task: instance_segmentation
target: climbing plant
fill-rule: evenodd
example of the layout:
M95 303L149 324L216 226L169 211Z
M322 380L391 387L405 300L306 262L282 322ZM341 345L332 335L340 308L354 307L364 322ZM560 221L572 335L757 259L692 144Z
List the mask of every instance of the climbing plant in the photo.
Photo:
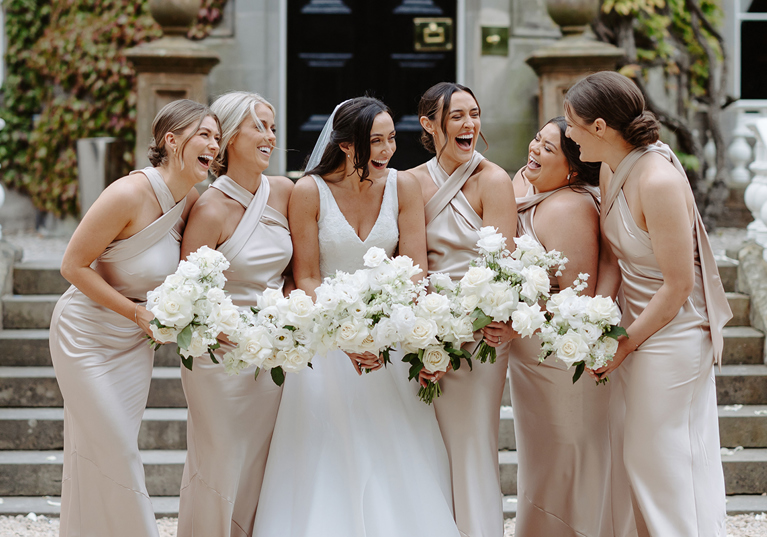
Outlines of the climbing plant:
M602 0L600 17L593 27L599 38L623 48L625 55L619 66L622 73L632 78L643 92L648 106L658 117L662 124L676 136L676 147L689 177L700 208L708 225L712 227L723 208L727 193L726 149L721 129L721 111L730 101L725 89L727 70L727 51L719 30L723 17L719 0ZM706 136L713 139L716 149L715 165L716 176L711 186L701 179L704 171L703 140ZM651 73L662 71L665 87L672 99L660 99L648 89Z
M125 172L132 167L137 98L135 71L124 55L126 49L160 37L162 32L149 13L145 0L3 0L8 48L6 54L6 78L3 85L0 115L8 124L0 133L0 178L4 184L28 193L37 208L60 216L78 213L76 140L89 137L112 136L125 141L123 162ZM219 19L226 0L203 0L196 25L189 32L196 38L204 37Z

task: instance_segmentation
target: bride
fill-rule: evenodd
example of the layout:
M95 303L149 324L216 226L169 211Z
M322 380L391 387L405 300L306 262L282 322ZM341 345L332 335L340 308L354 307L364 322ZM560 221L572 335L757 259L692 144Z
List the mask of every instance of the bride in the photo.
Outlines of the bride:
M450 477L446 452L432 407L421 403L416 396L418 385L407 381L407 366L394 356L385 369L373 354L351 355L336 351L313 358L313 369L287 378L275 428L253 532L260 537L459 537L453 520ZM390 109L377 99L362 97L340 103L326 125L307 166L307 174L297 182L289 203L289 217L294 249L293 272L296 285L312 296L324 277L341 270L349 272L362 268L362 257L372 245L410 257L425 270L427 264L423 205L419 185L386 167L396 148L394 126ZM361 374L362 368L375 370L369 374Z

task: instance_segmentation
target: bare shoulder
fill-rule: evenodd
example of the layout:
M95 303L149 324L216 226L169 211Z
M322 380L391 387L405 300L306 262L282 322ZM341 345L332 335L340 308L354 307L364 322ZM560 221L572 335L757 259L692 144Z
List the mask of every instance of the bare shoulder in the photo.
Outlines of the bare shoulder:
M288 178L284 176L268 176L269 183L272 188L282 193L290 194L295 186L293 182Z
M641 185L642 189L648 188L654 190L672 187L678 187L687 186L688 183L687 178L678 171L671 162L661 155L655 152L651 152L639 161L633 175Z
M559 215L563 214L567 214L568 218L575 215L586 216L590 214L594 216L598 216L598 210L590 194L566 188L551 195L539 204L539 211L551 212Z
M415 175L410 171L397 171L397 182L399 191L408 191L406 192L414 191L416 188L420 193L420 185Z
M190 220L202 220L211 226L217 228L226 221L227 216L229 213L225 208L228 198L216 188L208 188L193 204L190 215Z
M131 211L140 207L149 200L157 199L151 185L146 177L143 173L135 173L118 179L110 184L99 197L100 204L107 204L111 205L116 204L123 210Z
M508 173L501 167L484 158L479 165L477 171L477 178L483 183L488 183L492 185L504 183L511 184L511 179Z
M403 171L397 172L400 174L405 174L411 177L420 182L426 181L431 179L426 162L416 167Z
M291 199L291 206L295 203L299 202L304 205L310 205L319 208L320 202L319 189L313 177L309 176L302 176L295 184L292 190Z

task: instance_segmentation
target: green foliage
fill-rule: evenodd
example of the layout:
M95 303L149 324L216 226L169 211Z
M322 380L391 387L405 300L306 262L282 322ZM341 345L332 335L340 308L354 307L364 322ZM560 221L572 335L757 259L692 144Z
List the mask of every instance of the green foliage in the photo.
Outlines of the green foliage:
M0 115L8 124L0 133L0 180L8 186L29 194L37 208L60 215L78 213L76 143L77 139L101 136L113 136L125 141L124 171L132 167L137 98L135 71L124 55L126 49L160 37L162 32L149 13L146 0L3 0L8 47L5 60L7 76L3 85ZM212 25L220 19L220 12L226 0L205 0L196 26L189 32L200 38L208 34Z

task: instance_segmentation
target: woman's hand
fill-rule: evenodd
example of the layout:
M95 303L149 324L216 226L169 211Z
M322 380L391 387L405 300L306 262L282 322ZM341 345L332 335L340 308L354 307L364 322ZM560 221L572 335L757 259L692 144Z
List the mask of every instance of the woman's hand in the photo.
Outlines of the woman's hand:
M437 371L433 373L428 372L426 369L421 369L419 376L419 383L422 387L426 387L429 381L435 383L439 381L447 372L452 370L452 364L449 364L446 371Z
M492 322L481 330L486 342L489 346L497 348L513 339L519 338L520 336L511 326L511 321L505 322Z
M134 320L139 327L150 337L154 340L154 335L152 331L150 326L150 322L154 319L154 315L145 308L147 307L136 304Z
M364 354L347 353L352 362L355 369L359 375L362 375L362 370L375 371L383 366L383 359L381 356L377 356L369 352L362 353Z
M618 349L613 359L600 369L594 370L587 369L588 374L597 381L602 380L618 368L621 364L637 347L629 338L624 337L620 337Z

